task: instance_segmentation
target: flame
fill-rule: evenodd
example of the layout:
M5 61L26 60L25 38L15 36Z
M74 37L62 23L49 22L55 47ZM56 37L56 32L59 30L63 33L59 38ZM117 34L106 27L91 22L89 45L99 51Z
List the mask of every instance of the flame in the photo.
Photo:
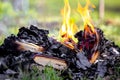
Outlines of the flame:
M95 45L91 48L94 48L94 51L89 61L91 62L89 63L94 63L95 61L98 57L99 53L97 49L98 48L99 40L99 35L97 33L96 29L95 29L90 16L90 10L89 9L90 7L94 8L96 7L92 4L91 4L90 0L86 0L86 4L83 8L79 2L77 10L78 10L78 11L81 15L84 22L84 36L86 40L87 36L90 36L95 35L96 39L96 42L92 45Z
M92 54L89 60L91 62L89 63L94 63L97 58L98 58L99 54L98 48L99 40L99 35L97 33L96 29L95 29L90 16L90 12L89 8L91 7L94 8L96 7L92 4L91 4L90 0L86 0L86 4L83 8L79 2L78 6L77 11L80 13L84 22L84 37L83 41L84 40L84 38L86 42L86 39L93 36L97 37L94 39L96 39L94 43L90 44L92 43L89 44L89 41L88 43L89 45L87 45L87 41L85 45L84 42L82 46L86 46L91 48L89 49L94 49L94 51L91 51L90 55L91 54ZM74 34L78 31L78 27L75 25L73 19L72 21L70 17L71 13L71 10L70 5L68 0L64 0L65 5L63 9L62 8L61 12L63 19L63 23L61 27L59 36L61 37L61 42L66 46L72 49L75 49L76 41L77 43L76 37L75 39ZM82 50L82 48L79 49Z
M99 51L95 52L94 52L90 60L90 63L94 63L98 57L99 55Z
M86 0L86 4L85 7L82 7L80 3L78 5L78 10L77 8L78 11L81 15L84 22L84 29L89 32L91 32L89 30L91 29L94 34L95 30L94 32L94 26L93 26L91 18L89 13L90 13L89 7L92 6L90 7L95 8L95 6L89 2L91 1L90 0ZM91 26L90 27L90 29L89 29L87 25Z
M74 43L75 45L76 39L75 40L74 35L78 30L77 26L75 25L73 20L70 19L71 10L70 5L68 0L64 0L65 5L63 9L61 11L63 18L63 22L62 26L60 30L60 35L62 38L61 39L64 44L69 47L73 49L74 47Z

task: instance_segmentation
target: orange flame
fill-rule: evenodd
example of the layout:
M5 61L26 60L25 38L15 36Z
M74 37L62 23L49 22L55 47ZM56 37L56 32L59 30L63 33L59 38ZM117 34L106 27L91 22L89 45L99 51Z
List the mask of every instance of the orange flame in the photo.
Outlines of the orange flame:
M84 29L85 29L89 32L91 32L87 30L89 30L87 25L89 25L92 31L92 32L96 32L94 30L94 26L93 26L91 18L89 13L90 13L89 7L91 6L91 7L95 8L95 6L94 5L90 3L90 0L86 0L86 4L85 7L82 7L80 3L78 5L78 10L77 8L78 11L81 15L84 22Z
M90 63L94 63L95 61L98 57L99 53L97 49L99 41L99 37L96 30L94 28L94 24L93 26L92 21L90 15L90 10L89 9L90 7L95 8L95 6L94 5L90 3L90 0L86 0L86 4L83 8L80 3L79 5L78 3L78 10L77 8L78 11L81 15L84 22L84 35L86 39L88 34L89 36L90 34L90 36L94 34L96 37L96 42L94 43L94 47L93 48L95 49L94 52L91 57L90 62Z
M95 52L94 52L90 60L90 63L94 63L98 57L99 55L99 51Z
M76 43L76 39L75 39L74 35L78 30L77 26L75 25L73 19L72 21L70 17L71 13L71 10L70 5L68 0L64 0L65 5L63 9L62 8L61 12L63 19L63 23L60 30L60 35L62 43L66 46L72 49L76 48L74 47ZM96 36L96 40L94 44L93 45L94 51L89 61L91 62L89 63L94 63L96 59L97 59L99 55L99 51L97 50L99 42L99 35L97 33L96 29L94 29L94 24L93 26L92 21L89 13L90 13L89 7L90 9L90 7L95 8L95 7L94 5L90 3L90 0L86 0L86 4L85 7L82 7L81 4L78 4L78 9L77 9L78 11L81 15L84 22L84 34L85 40L90 34L90 36L94 35Z
M71 10L70 5L68 0L64 0L65 5L61 12L63 17L63 22L62 26L60 30L60 35L62 38L62 42L67 46L73 49L74 47L74 46L76 39L75 40L74 35L78 30L77 26L75 25L73 20L70 19Z

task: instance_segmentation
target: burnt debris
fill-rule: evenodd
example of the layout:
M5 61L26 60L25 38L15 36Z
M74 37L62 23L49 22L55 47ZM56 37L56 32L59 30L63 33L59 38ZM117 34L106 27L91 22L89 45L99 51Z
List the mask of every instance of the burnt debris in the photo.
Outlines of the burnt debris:
M49 32L47 30L39 29L36 27L32 25L31 24L30 28L26 28L24 27L20 28L18 33L17 36L13 35L10 36L5 39L3 44L0 47L0 76L9 76L14 75L14 77L19 78L20 76L20 69L24 71L25 70L31 71L32 70L31 66L34 64L45 66L47 65L47 63L51 62L52 67L58 70L63 70L61 74L61 76L65 76L65 79L70 79L74 80L81 79L85 77L90 78L88 79L93 79L96 77L105 77L111 75L117 75L116 71L116 67L119 67L120 63L120 48L113 43L115 42L112 42L104 37L102 30L95 28L99 36L99 42L97 46L97 48L93 45L91 44L95 43L96 39L96 36L94 35L90 36L85 39L84 35L84 31L80 31L74 36L78 39L77 48L78 49L82 48L82 50L73 50L67 47L51 37L48 36ZM92 52L97 50L98 52L99 50L99 55L97 59L94 63L90 63L91 56L93 56ZM71 75L71 77L68 76Z

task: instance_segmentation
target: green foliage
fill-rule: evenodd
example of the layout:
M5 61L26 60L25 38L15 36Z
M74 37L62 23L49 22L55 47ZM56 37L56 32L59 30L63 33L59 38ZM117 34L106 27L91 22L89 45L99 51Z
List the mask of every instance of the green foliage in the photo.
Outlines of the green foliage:
M17 35L19 28L17 27L11 27L9 28L8 29L8 33L11 34Z
M120 46L120 39L119 34L120 36L120 30L119 32L120 28L119 26L113 26L107 25L109 26L101 25L100 24L100 28L103 30L106 37L107 38L113 41L118 45Z
M34 1L35 2L30 4L30 6L33 6L34 3L34 6L35 7L31 7L26 13L23 11L15 11L13 7L11 2L7 1L8 2L4 2L0 1L0 19L1 21L5 19L6 18L9 20L7 21L11 20L10 23L10 25L9 24L9 22L4 24L9 25L10 27L13 26L11 27L16 26L23 25L27 25L30 20L33 19L33 20L36 19L36 20L39 19L39 13L37 11L35 6L36 2Z
M5 36L1 35L3 36L0 36L0 45L3 43Z
M22 80L62 80L62 78L57 75L60 74L51 67L44 67L46 68L42 71L39 71L38 68L34 67L32 71L29 73L28 72L26 73L27 72L23 73L23 75Z
M16 11L14 11L12 5L8 2L1 2L0 0L0 19L1 19L6 16L13 17L14 17L18 14L14 12Z
M44 71L45 79L46 80L61 80L63 79L57 76L61 74L58 74L61 72L59 71L60 72L55 71L52 67L46 67Z
M30 6L34 6L39 3L39 0L29 0L29 2ZM40 0L40 2L41 2L41 1Z
M108 5L105 7L114 8L119 8L120 10L120 6L119 3L120 5L120 0L115 0L117 1L111 0L105 0L105 5Z

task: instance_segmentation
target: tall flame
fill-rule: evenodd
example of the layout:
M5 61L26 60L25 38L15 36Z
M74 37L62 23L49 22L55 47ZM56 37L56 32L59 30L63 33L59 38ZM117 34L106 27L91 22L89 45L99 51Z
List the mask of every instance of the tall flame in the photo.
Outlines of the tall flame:
M99 54L98 50L97 50L99 42L99 37L97 33L96 29L94 29L94 24L93 26L92 21L90 15L90 10L89 9L90 7L95 8L95 6L94 5L90 3L90 0L86 0L86 4L83 8L79 2L78 7L77 11L78 9L78 11L81 15L84 22L84 36L86 40L87 36L90 36L95 35L96 39L96 42L94 44L93 49L94 47L94 52L93 52L91 57L90 60L91 63L94 63L97 58L98 58Z
M82 7L80 3L78 5L78 10L77 8L78 11L81 15L84 22L84 29L88 31L88 32L91 32L87 30L89 30L88 26L86 25L89 25L91 30L92 30L93 34L95 31L94 30L94 26L93 26L91 18L89 13L90 13L89 7L90 9L90 7L95 8L95 6L94 5L90 3L90 0L86 0L86 4L85 7Z
M83 40L84 40L86 41L88 37L89 39L90 35L91 37L94 36L96 37L94 43L92 43L92 47L89 45L87 46L94 50L89 54L93 54L90 56L89 62L90 60L90 63L94 63L96 59L97 59L99 55L99 51L96 49L98 49L99 39L99 35L97 33L96 28L95 30L93 23L92 25L92 21L89 13L90 13L89 7L90 9L90 7L95 8L95 7L94 5L90 3L90 0L86 0L86 4L83 8L80 3L79 5L78 3L78 7L77 9L78 11L81 15L84 22L84 35ZM74 36L75 34L78 30L77 26L75 25L73 19L72 21L70 17L71 13L71 10L70 5L68 0L64 0L65 5L63 9L61 11L63 19L63 23L61 27L60 32L61 39L63 44L72 49L76 48L74 47L76 43L76 40ZM84 43L83 44L82 46L86 46ZM80 50L82 50L81 48Z
M67 46L68 46L73 49L74 48L73 44L74 45L76 38L75 40L74 35L78 30L77 26L75 25L73 20L70 19L71 10L70 5L68 0L64 0L65 5L63 9L61 11L63 18L63 22L62 26L60 30L60 36L62 37L62 41L64 44L68 43ZM71 43L69 43L69 42L70 42Z

